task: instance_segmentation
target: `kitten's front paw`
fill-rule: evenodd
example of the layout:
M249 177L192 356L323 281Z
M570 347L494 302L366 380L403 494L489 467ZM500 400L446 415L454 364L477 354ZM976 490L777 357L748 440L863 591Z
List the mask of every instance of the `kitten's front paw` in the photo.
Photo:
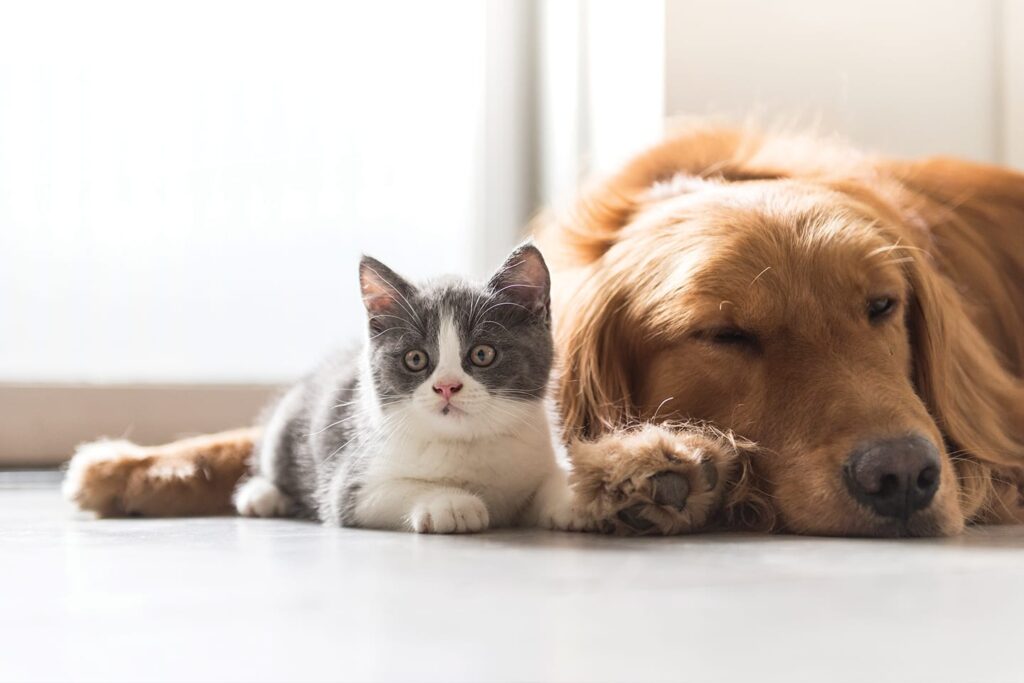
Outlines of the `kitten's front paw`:
M281 517L288 516L292 505L291 499L269 480L261 476L254 476L240 485L234 493L233 500L237 511L240 515L252 517Z
M703 527L721 506L724 496L725 484L737 455L734 443L717 433L687 428L677 430L648 424L640 429L614 433L594 442L574 444L572 449L574 486L589 515L598 520L598 528L604 532L625 535L666 535L693 532Z
M593 531L598 529L596 521L586 513L582 505L566 501L554 508L542 512L539 521L540 527L552 530L576 532L581 531Z
M416 505L410 516L411 527L418 533L472 533L487 529L489 522L489 515L486 507L480 498L468 493L444 491Z

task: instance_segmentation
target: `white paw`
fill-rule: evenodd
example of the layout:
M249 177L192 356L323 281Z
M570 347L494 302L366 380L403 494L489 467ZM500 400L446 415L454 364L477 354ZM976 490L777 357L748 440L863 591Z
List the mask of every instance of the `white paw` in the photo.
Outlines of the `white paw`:
M469 533L481 531L489 526L489 515L486 507L480 498L469 493L445 492L436 495L416 505L410 516L410 522L413 530L419 533Z
M242 515L253 517L277 517L288 516L291 505L291 499L283 493L271 482L265 478L256 476L244 482L236 489L233 499L237 512Z
M596 522L585 514L581 507L566 501L547 510L542 511L539 520L541 527L552 530L571 531L591 531L596 529Z

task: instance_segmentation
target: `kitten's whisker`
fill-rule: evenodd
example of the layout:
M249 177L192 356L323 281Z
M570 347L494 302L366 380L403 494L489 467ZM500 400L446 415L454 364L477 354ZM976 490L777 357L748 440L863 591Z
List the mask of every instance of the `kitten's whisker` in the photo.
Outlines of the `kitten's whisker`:
M468 318L470 322L470 327L474 328L476 327L477 313L482 302L490 301L489 296L486 296L478 292L473 301Z
M334 422L327 425L321 429L314 432L310 432L305 435L306 438L318 435L332 428L355 418L359 415L351 415Z
M339 446L329 455L321 463L326 464L342 453L347 446L358 439L362 438L368 441L372 441L378 437L385 429L390 427L394 431L398 431L398 428L404 423L406 416L401 414L398 424L389 424L396 418L389 416L385 416L381 423L374 428L369 434L363 434L358 432L351 438Z
M388 314L382 314L378 313L373 315L368 318L368 321L372 321L381 318L393 318L404 322L408 322L404 317Z
M501 414L514 418L521 421L530 416L524 411L513 410L511 406L492 403L489 408Z
M358 400L349 401L333 405L331 408L332 410L349 406L355 404L359 402Z
M483 311L480 315L483 316L492 310L498 308L502 306L514 306L528 312L530 312L528 308L519 304L512 302L500 302L493 304Z
M362 416L362 413L357 413L349 415L330 424L317 431L306 434L306 437L318 435L331 428ZM377 404L381 407L387 407L401 402L399 399L394 401L386 402L380 402Z
M412 328L404 327L389 327L374 335L370 337L370 340L374 340L380 336L388 332L398 331L402 330L410 332L414 334L418 334L418 331Z
M504 292L509 289L516 288L522 288L539 289L542 287L539 285L534 285L522 283L511 283L494 292L491 296L493 297Z
M530 388L519 389L507 388L500 389L499 391L522 392L527 392L536 391L548 387L547 383L540 385Z
M488 324L492 324L497 325L502 328L506 332L508 332L508 328L504 325L496 321L492 320L486 320L478 322L474 328L474 334L476 334L478 329L484 325Z

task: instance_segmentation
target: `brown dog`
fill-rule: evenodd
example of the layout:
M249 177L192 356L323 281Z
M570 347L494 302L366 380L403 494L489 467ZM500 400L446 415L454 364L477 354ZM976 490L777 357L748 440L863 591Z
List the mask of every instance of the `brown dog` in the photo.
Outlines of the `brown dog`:
M535 232L554 270L555 315L563 367L556 391L572 447L576 491L606 529L629 533L682 533L722 525L842 535L941 535L958 533L966 523L1024 520L1020 489L1024 470L1024 175L950 159L907 163L872 158L819 142L697 127L641 155L618 174L586 192L566 216L545 218ZM106 514L176 514L222 510L255 434L237 432L206 439L80 461L69 476L71 495L84 507Z
M765 137L741 131L698 128L652 149L586 195L566 218L548 220L539 231L557 276L554 288L564 369L558 394L569 433L589 438L607 436L587 450L585 472L577 449L577 482L634 530L681 531L708 520L657 502L657 486L643 482L658 458L631 474L631 486L646 489L612 505L619 482L601 478L612 469L607 453L621 425L663 417L706 421L757 442L742 459L743 484L727 501L726 521L759 523L804 533L875 535L956 534L967 521L1015 520L1023 516L1019 492L1024 449L1024 175L948 159L899 164L806 140ZM690 492L710 487L693 465L679 469ZM703 460L727 457L730 451L709 445ZM636 458L636 443L613 459Z

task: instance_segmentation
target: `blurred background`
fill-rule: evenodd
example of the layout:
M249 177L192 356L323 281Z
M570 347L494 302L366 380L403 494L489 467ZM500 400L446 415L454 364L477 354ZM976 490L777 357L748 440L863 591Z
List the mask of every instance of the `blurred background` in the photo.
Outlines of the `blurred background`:
M668 117L698 115L806 126L891 155L949 154L1024 168L1024 0L773 0L460 0L345 2L39 2L0 3L0 464L58 462L75 442L105 434L149 441L247 423L275 386L297 377L328 349L363 328L354 267L361 252L371 253L412 278L449 271L482 277L523 234L523 226L542 205L568 197L582 178L609 170L661 135Z

